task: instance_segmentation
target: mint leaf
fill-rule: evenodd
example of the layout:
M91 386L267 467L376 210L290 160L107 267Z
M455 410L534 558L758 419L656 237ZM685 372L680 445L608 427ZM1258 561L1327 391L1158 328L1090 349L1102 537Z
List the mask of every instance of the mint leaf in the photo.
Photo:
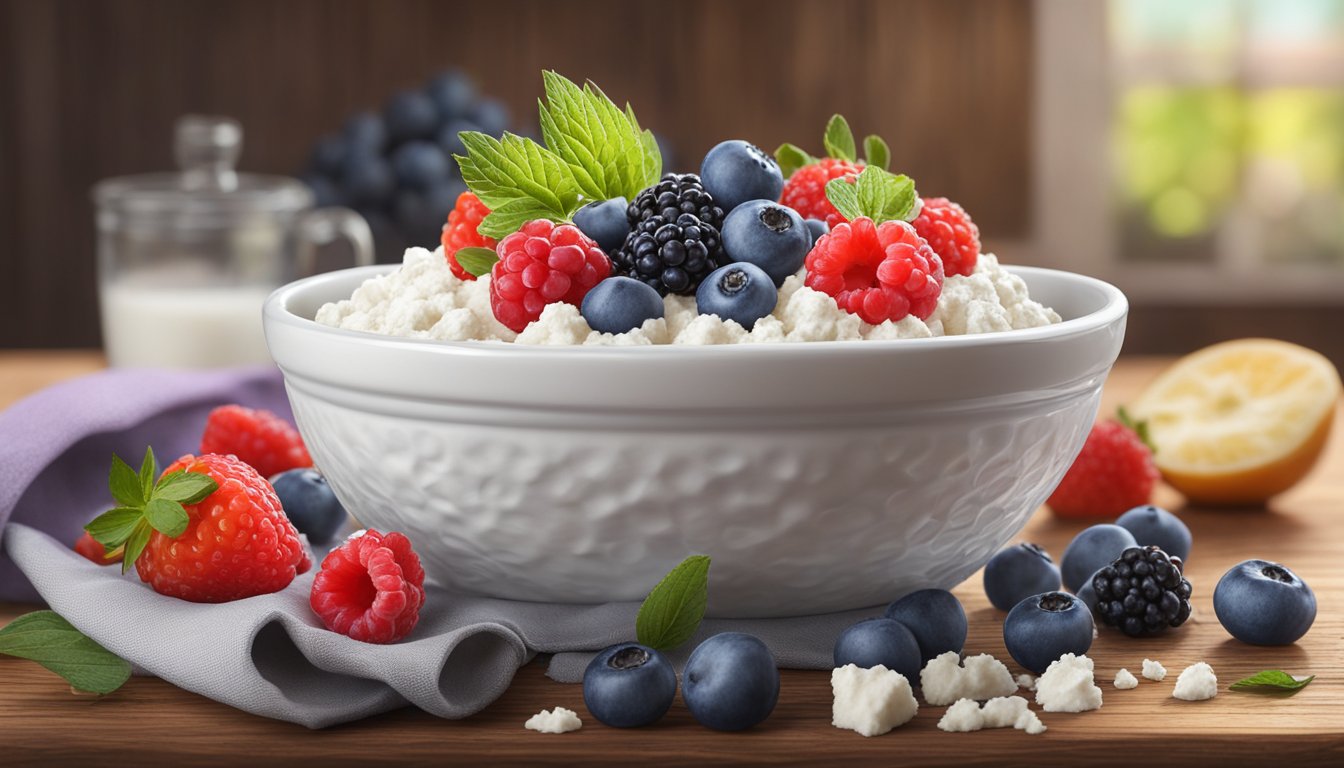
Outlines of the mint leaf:
M1228 690L1260 693L1293 692L1300 690L1314 680L1315 676L1308 676L1300 679L1280 670L1265 670L1231 684Z
M538 219L565 220L573 216L571 212L565 216L557 216L554 211L538 201L528 198L519 198L508 202L492 210L476 228L479 233L497 240L501 240L521 228L526 222Z
M847 177L838 177L829 181L825 186L826 195L829 200L846 220L852 221L863 215L857 196L857 184L855 179Z
M74 689L99 694L108 694L118 689L130 678L131 665L81 633L60 616L48 609L19 616L0 630L0 653L34 661L65 679Z
M876 135L869 135L863 139L865 161L867 165L877 167L885 170L889 170L890 156L890 151L888 146L882 138Z
M479 247L466 247L460 249L454 254L454 258L465 271L477 277L490 273L494 264L498 261L498 254L494 249Z
M91 536L109 551L125 542L143 517L142 508L118 507L102 514L83 527Z
M834 114L826 126L823 142L829 157L847 160L852 162L857 161L856 146L852 131L845 118L839 114Z
M868 217L876 224L894 220L908 221L914 218L918 199L913 181L903 175L894 175L876 166L866 166L852 183L844 177L833 179L825 185L827 197L845 218L852 221L859 217Z
M777 148L774 155L783 175L787 180L795 171L804 166L812 163L817 160L797 146L789 143L784 143Z
M144 517L154 529L171 538L175 538L181 535L187 529L190 519L182 504L174 501L156 497L150 500L145 507Z
M138 474L124 461L118 456L114 454L109 475L109 488L113 497L120 505L129 507L142 505L146 498Z
M182 504L196 504L218 489L218 483L208 475L192 472L176 471L162 478L157 488L151 488L152 498L165 500Z
M153 529L148 521L142 517L132 530L124 544L122 567L122 573L125 574L136 561L147 545Z
M671 649L683 644L693 636L703 618L707 604L707 585L710 557L702 555L689 556L673 569L656 585L642 604L636 618L636 636L639 643L658 650Z
M652 131L640 129L638 121L631 107L627 103L626 110L626 115L634 129L639 133L643 150L642 167L643 177L646 181L643 187L652 186L662 177L663 159L662 152ZM626 195L629 200L632 196Z
M539 213L533 217L565 222L579 206L580 190L570 166L556 154L532 140L507 133L500 140L479 132L461 132L459 136L467 150L467 156L455 156L466 184L493 212L517 201L531 201L525 204L531 210ZM488 233L484 227L477 230L492 237L502 236L497 225Z
M567 164L580 191L591 200L604 200L620 196L632 198L644 188L657 182L656 172L661 170L661 154L654 176L648 174L645 140L629 106L624 111L616 106L595 84L588 82L581 88L566 78L552 71L543 71L546 99L538 102L542 135L547 146Z
M148 499L153 489L158 472L157 462L151 446L147 446L145 455L143 459L139 474L139 479L142 490L142 499Z

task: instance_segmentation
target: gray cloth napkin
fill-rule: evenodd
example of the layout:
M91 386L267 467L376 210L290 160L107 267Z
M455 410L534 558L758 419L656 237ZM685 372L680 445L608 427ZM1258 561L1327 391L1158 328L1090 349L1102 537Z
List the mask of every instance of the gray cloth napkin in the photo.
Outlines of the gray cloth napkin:
M81 525L107 506L105 484L110 445L133 456L150 441L168 457L190 450L210 406L235 401L285 412L280 384L272 371L199 374L103 373L41 394L0 414L0 524L7 521L0 547L20 573L0 572L0 597L17 600L34 593L83 632L144 671L193 692L255 714L320 728L412 705L443 718L462 718L479 711L504 692L518 668L538 654L553 654L547 673L559 682L578 682L595 650L633 638L637 604L565 605L493 600L430 590L418 626L408 638L393 645L371 645L325 630L307 603L313 572L301 576L282 592L218 605L195 604L156 594L132 574L88 562L68 548ZM696 638L671 656L678 669L698 640L720 631L745 631L762 638L784 668L830 669L835 636L858 619L881 613L875 608L816 617L705 621Z

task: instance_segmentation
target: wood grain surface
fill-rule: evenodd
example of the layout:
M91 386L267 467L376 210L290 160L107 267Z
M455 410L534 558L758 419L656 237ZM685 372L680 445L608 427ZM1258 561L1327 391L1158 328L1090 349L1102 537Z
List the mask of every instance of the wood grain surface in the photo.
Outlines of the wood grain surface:
M884 736L869 739L831 727L829 678L825 672L784 671L779 707L764 725L743 734L721 734L698 726L679 702L657 726L629 731L604 727L586 715L579 687L550 682L536 663L521 670L509 692L480 714L463 721L443 721L410 709L319 732L251 716L150 678L137 678L104 699L74 696L61 680L27 661L0 657L0 765L108 764L235 765L412 763L417 764L547 763L689 765L731 763L778 764L838 764L841 760L908 765L1335 765L1344 764L1344 433L1336 430L1322 463L1303 484L1272 502L1268 510L1180 509L1196 537L1188 572L1194 587L1195 614L1188 625L1162 639L1131 640L1105 630L1090 650L1105 697L1102 710L1074 715L1042 713L1048 732L1036 737L1011 729L947 735L934 727L944 709L924 706L914 721ZM1251 556L1286 562L1313 586L1320 604L1315 626L1298 645L1256 649L1231 640L1212 615L1211 588L1228 567ZM0 352L0 406L45 383L100 366L97 354L30 355ZM1001 641L1001 614L987 605L977 575L956 590L970 615L969 653L989 652L1011 664ZM1227 692L1226 684L1267 667L1319 676L1309 687L1288 698ZM1106 391L1106 410L1132 397L1168 361L1127 358L1117 365ZM1170 697L1176 675L1185 665L1207 660L1219 675L1220 693L1210 702L1182 702ZM571 707L587 719L582 731L556 737L522 729L528 715L557 705ZM1060 523L1042 511L1018 538L1041 543L1057 556L1082 523ZM1170 671L1165 683L1142 680L1136 690L1117 691L1110 682L1120 666L1137 673L1144 657L1160 659ZM0 605L0 624L32 607ZM1179 508L1181 498L1162 488L1157 501Z

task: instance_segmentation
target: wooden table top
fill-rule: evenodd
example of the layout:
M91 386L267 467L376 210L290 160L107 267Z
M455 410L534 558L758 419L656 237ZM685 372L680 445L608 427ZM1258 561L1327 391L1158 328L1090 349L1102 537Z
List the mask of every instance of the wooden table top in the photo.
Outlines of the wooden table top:
M723 734L699 727L679 701L661 723L643 730L605 728L586 714L579 686L550 682L537 663L522 668L509 692L483 712L463 721L445 721L410 708L319 732L246 714L152 678L134 678L118 692L99 699L72 695L63 681L30 662L0 656L0 765L135 763L222 765L321 761L327 764L407 763L416 764L543 763L692 765L710 763L835 764L842 760L927 765L1207 764L1344 764L1344 430L1336 429L1321 465L1305 482L1259 511L1180 510L1195 536L1188 574L1194 586L1195 613L1188 625L1164 638L1136 641L1105 630L1090 650L1105 697L1102 710L1074 715L1041 713L1049 731L1036 737L1010 729L951 735L935 729L944 708L923 706L915 720L886 735L869 739L831 727L828 673L784 670L779 705L768 722L745 733ZM1212 588L1225 569L1250 556L1286 562L1311 584L1319 600L1318 618L1309 634L1293 647L1259 648L1233 642L1216 621L1211 604ZM50 382L100 368L103 360L94 353L0 352L0 408ZM977 575L956 590L971 618L967 653L991 652L1015 670L1001 639L1002 614L988 606ZM1228 692L1225 685L1267 667L1319 677L1290 699ZM1169 360L1123 359L1107 384L1103 413L1134 395ZM1170 696L1178 671L1200 659L1212 664L1220 680L1220 692L1211 702L1182 702ZM558 705L576 710L587 722L580 732L555 736L525 731L521 724L531 713ZM1057 557L1081 523L1063 523L1040 511L1018 538L1039 542ZM1170 674L1162 684L1143 680L1135 690L1117 691L1110 682L1120 666L1137 673L1145 656L1163 661ZM0 604L0 625L33 607ZM1180 497L1162 487L1156 502L1179 507Z

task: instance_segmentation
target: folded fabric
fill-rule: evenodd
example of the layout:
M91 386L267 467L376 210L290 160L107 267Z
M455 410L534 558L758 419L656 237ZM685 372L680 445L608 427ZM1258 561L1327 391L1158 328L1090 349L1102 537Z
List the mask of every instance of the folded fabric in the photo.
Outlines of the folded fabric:
M193 451L209 408L231 401L288 414L281 383L273 370L210 373L110 371L55 387L15 405L0 418L0 600L43 600L84 633L137 667L181 687L251 713L320 728L411 705L445 718L462 718L479 711L504 692L519 667L539 654L552 654L548 675L561 682L578 682L595 650L633 638L637 604L574 605L531 603L454 595L430 587L420 623L407 639L392 645L369 645L326 630L308 605L312 571L277 593L216 605L195 604L156 594L134 575L91 563L69 549L83 524L108 506L106 478L111 452L136 458L149 443L165 458ZM693 640L670 656L679 668L699 639L730 629L755 634L769 646L782 667L830 669L834 639L843 628L881 608L788 619L706 620Z

